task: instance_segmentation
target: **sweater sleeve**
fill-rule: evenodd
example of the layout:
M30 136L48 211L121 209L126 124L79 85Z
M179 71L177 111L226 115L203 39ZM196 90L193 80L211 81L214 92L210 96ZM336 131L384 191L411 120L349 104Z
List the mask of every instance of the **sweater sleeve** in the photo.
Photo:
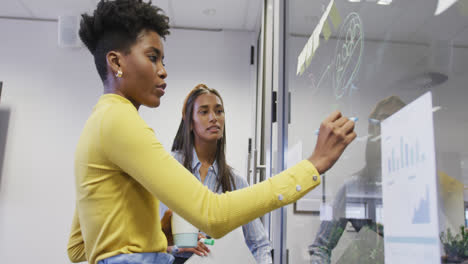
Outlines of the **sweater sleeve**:
M76 208L73 219L71 231L68 244L67 246L67 250L68 256L71 262L75 263L79 262L83 262L87 260L86 258L84 242L82 235L81 229L77 212Z
M163 203L204 232L216 238L221 237L236 228L247 223L268 212L295 201L320 184L320 177L315 167L308 161L304 161L272 178L250 187L222 194L215 194L201 183L163 148L162 144L156 138L154 132L141 118L136 110L126 105L115 105L108 109L101 121L101 139L102 147L108 159L136 180Z

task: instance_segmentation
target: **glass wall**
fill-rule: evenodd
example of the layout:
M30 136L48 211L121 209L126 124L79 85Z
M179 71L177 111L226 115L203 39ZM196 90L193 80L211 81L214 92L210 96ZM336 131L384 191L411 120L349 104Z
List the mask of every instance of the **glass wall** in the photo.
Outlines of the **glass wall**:
M355 128L358 136L335 165L323 177L321 186L287 209L286 243L288 263L400 263L395 259L412 259L407 253L431 255L423 262L410 263L452 263L458 259L445 250L438 235L443 235L445 243L448 228L452 234L460 232L460 227L465 226L465 206L468 180L468 142L466 132L468 128L468 6L468 1L416 0L319 0L313 1L291 0L285 2L285 87L290 93L290 123L288 127L288 144L287 156L288 164L309 156L313 150L317 139L316 132L322 120L335 110L340 110L345 116L358 118ZM435 144L435 161L431 162L428 154L417 154L418 141L423 149L428 146L424 138L431 138L431 128L410 139L401 137L401 145L395 146L402 159L401 170L394 172L396 185L407 186L392 196L388 196L389 185L381 171L387 169L381 157L390 153L381 151L386 139L382 139L381 132L389 117L393 118L410 104L428 92L431 93L432 107L423 113L432 115ZM399 120L406 120L408 127L421 128L424 122L421 115L401 114ZM424 188L413 179L433 163L435 167L434 173L421 178L422 182L434 182L434 188ZM437 236L412 235L413 230L435 228ZM423 210L436 210L436 217L427 217L419 222L417 214ZM415 176L404 177L403 167L410 169L412 163ZM435 247L441 252L435 262L433 257L438 255L427 251ZM395 222L398 229L407 230L407 234L395 235ZM421 168L415 165L419 157L426 162ZM402 228L402 219L409 219L408 225ZM406 154L407 163L402 162ZM408 134L415 132L409 128Z

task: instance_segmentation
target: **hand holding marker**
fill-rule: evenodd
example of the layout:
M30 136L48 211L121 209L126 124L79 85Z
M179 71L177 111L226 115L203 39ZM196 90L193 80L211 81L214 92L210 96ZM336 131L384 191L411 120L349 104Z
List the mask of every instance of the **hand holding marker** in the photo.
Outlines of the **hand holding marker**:
M358 121L358 117L351 117L348 119L354 122L357 122ZM318 128L315 132L315 135L318 135L319 134L319 130Z

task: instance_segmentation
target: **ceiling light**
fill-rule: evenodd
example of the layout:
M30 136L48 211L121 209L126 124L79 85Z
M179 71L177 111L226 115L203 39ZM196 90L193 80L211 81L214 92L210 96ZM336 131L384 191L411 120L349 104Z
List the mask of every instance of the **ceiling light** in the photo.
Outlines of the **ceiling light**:
M360 0L348 0L349 2L353 2L353 3L362 1Z
M382 5L390 5L392 2L392 0L379 0L377 3L377 4Z
M433 106L432 112L436 112L442 109L442 107L440 106L435 106L434 108Z
M208 9L204 9L202 12L204 15L209 16L214 16L216 13L216 9L212 8L206 8Z
M435 16L439 15L444 12L458 1L456 0L438 0L437 8L434 14Z

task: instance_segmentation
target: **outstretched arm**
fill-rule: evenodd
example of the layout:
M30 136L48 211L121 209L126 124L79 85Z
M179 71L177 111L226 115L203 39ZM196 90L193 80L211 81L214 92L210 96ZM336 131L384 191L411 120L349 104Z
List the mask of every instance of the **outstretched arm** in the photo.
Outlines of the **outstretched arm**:
M330 117L322 124L316 149L309 160L300 162L295 166L263 182L247 188L219 195L212 192L200 183L196 178L168 153L164 149L162 145L156 138L153 132L140 117L134 108L130 110L125 106L117 105L108 110L102 121L101 128L101 141L107 158L132 177L170 208L197 227L216 238L220 237L240 226L249 222L268 212L298 200L320 183L319 172L324 172L335 162L349 143L354 139L352 130L354 125L341 118L341 113L336 113ZM301 185L301 189L297 190L296 185Z

